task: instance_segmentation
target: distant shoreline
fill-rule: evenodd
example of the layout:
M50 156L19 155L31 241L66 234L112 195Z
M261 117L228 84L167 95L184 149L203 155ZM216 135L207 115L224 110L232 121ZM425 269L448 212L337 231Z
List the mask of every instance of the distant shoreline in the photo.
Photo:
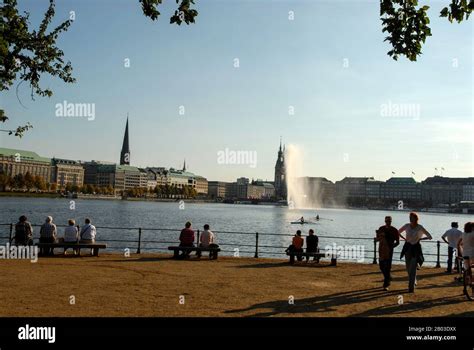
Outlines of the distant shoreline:
M124 200L134 202L167 202L174 203L182 200L188 203L207 203L226 204L249 205L263 205L279 207L288 207L274 202L268 202L252 203L245 201L237 201L234 203L229 203L218 201L211 199L186 199L178 198L174 199L170 198L140 198L128 197L127 199L123 199L119 196L95 195L85 195L81 194L76 197L67 197L58 193L46 193L24 192L0 192L0 197L12 197L35 198L49 198L68 199L72 200L76 199L93 200ZM327 207L315 208L298 208L302 210L312 210L316 211L320 209L335 209L358 210L371 210L391 212L406 212L415 211L423 213L472 215L472 213L455 212L451 212L448 210L433 208L414 208L408 209L385 208L355 207L333 206L325 206Z

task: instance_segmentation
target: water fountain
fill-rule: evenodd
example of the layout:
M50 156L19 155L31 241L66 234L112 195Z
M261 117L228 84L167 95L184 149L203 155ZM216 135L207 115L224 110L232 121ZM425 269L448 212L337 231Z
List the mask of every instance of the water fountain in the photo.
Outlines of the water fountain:
M294 144L288 144L285 150L285 164L287 196L288 205L290 209L319 208L320 198L319 187L315 181L311 181L311 178L305 177L304 178L305 170L304 152L302 147Z

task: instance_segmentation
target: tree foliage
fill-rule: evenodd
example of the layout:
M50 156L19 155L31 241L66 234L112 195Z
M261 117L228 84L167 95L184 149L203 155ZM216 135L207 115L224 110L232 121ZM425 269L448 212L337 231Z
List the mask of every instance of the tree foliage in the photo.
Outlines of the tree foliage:
M170 24L174 23L180 25L184 22L189 25L191 23L195 23L195 17L199 14L196 10L191 7L194 5L194 0L175 0L178 5L178 9L174 11L174 15L170 19ZM138 0L141 4L144 15L149 18L153 20L157 20L161 13L158 10L158 6L162 4L162 0Z
M0 9L0 91L8 90L18 78L21 82L28 82L31 89L31 96L34 100L34 94L50 97L53 93L49 88L41 88L40 83L40 78L46 74L54 77L58 77L65 82L72 83L76 80L72 77L72 67L70 62L65 63L63 59L64 52L55 45L60 33L67 31L73 21L67 20L48 32L48 28L55 14L55 5L54 0L49 0L49 6L38 29L30 31L29 13L20 14L18 9L16 0L4 0ZM14 130L3 130L20 137L33 126L29 124L18 127ZM3 110L0 110L0 121L5 122L8 118Z
M431 34L431 30L429 26L430 20L427 14L429 6L425 5L418 8L418 0L380 0L380 13L382 24L382 32L389 33L385 40L391 44L392 48L387 54L395 60L400 56L405 56L411 61L416 61L418 57L422 54L422 45ZM474 7L474 0L457 0L451 0L451 4L441 10L440 17L447 17L451 23L454 19L459 23L468 18Z
M74 83L75 79L72 75L72 66L70 62L64 62L64 52L55 45L60 34L68 30L73 20L66 20L51 30L48 30L55 14L55 0L49 0L49 6L38 29L30 29L29 12L21 14L18 9L17 0L1 0L0 11L0 91L9 90L15 81L27 82L31 89L31 99L36 94L40 96L52 97L53 91L40 85L41 78L46 74L58 78L67 83ZM395 61L402 55L414 62L422 53L422 45L431 34L430 21L427 12L429 5L418 7L418 0L380 0L380 14L382 22L382 31L387 34L385 40L393 47L387 52ZM459 23L468 19L474 8L474 0L451 0L451 3L440 11L440 17L445 17L451 22L455 21ZM194 8L195 0L175 0L177 7L170 19L170 23L179 25L194 23L198 13ZM144 15L154 21L158 19L161 14L159 8L164 0L139 0ZM28 123L11 130L0 130L16 136L20 137L33 126ZM4 110L0 109L0 122L6 122L8 118Z

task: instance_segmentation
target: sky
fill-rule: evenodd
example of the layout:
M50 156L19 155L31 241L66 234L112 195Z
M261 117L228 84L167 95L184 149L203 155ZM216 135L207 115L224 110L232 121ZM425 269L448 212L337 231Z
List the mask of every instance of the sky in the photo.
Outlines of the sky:
M189 170L212 180L233 181L240 176L272 180L280 139L301 149L302 175L325 177L335 182L346 176L371 176L382 181L392 176L413 176L419 181L436 174L455 177L474 176L473 61L473 19L459 24L437 16L448 1L420 1L420 5L428 4L433 36L428 38L416 63L401 57L396 62L386 54L391 48L384 40L377 1L345 1L195 0L199 14L194 25L169 25L169 18L175 10L175 1L166 1L160 8L161 16L155 23L142 14L138 1L124 0L89 0L77 1L57 0L54 26L67 19L74 10L75 19L69 30L61 35L56 44L64 51L64 58L72 63L76 84L67 84L57 78L43 77L40 85L53 89L54 95L50 98L36 96L32 101L28 84L17 85L0 95L0 105L11 120L1 128L11 128L31 122L34 128L20 139L0 133L0 146L34 151L42 156L82 160L119 161L127 113L129 118L131 164L139 167L152 166L181 167L185 158ZM96 109L94 117L57 117L57 105L65 102L76 104L86 103ZM31 26L37 27L48 5L46 0L22 0L21 9L30 12ZM251 155L246 164L232 164L232 159L219 157L226 149L228 154L240 151Z

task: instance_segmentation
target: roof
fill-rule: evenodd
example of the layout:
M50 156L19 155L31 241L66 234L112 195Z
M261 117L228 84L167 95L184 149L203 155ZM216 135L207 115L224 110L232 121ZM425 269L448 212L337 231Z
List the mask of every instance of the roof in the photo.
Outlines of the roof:
M16 157L17 154L19 154L21 158L29 161L33 161L52 164L51 163L51 159L49 158L39 156L37 153L30 151L14 149L4 148L0 148L0 155L2 155L8 157Z
M370 180L373 180L373 177L345 177L345 178L339 181L336 182L338 183L365 183Z
M411 177L391 177L385 182L388 184L402 184L406 185L411 184L415 184L417 183L415 179Z
M435 177L429 177L425 179L425 180L421 182L426 185L453 185L474 184L474 177L458 178L454 178L438 176L433 176Z
M60 164L73 165L82 166L78 161L65 159L56 158L52 158L52 160L51 160L53 164Z
M140 170L136 167L128 165L108 164L97 164L97 171L100 172L115 172L119 171L134 172L140 172Z

